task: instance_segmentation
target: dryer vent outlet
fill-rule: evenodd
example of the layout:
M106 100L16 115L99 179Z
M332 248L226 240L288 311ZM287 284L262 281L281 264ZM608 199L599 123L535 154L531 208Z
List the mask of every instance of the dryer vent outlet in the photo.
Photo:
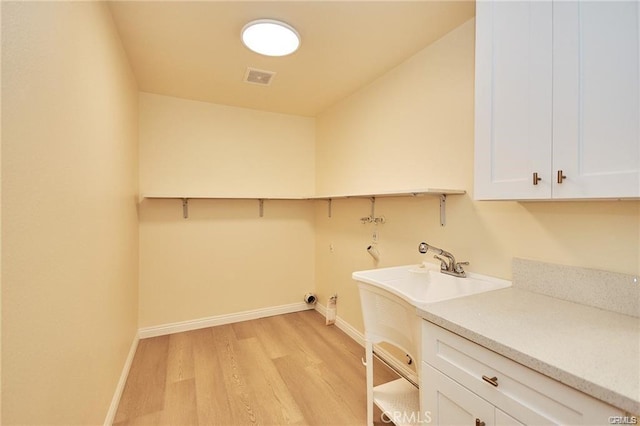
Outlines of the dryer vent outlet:
M247 83L268 86L270 85L276 73L271 71L261 70L249 67L248 67L245 73L244 79L243 81Z

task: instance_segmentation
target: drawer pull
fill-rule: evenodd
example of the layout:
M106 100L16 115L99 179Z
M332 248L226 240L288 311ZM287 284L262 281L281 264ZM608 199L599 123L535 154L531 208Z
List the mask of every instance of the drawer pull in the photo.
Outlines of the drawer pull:
M484 375L483 374L482 379L485 381L489 383L495 387L498 387L498 378L494 376L495 377L491 377L491 378Z
M475 421L475 425L478 426L484 426L486 425L484 421L482 421L478 418L476 418Z

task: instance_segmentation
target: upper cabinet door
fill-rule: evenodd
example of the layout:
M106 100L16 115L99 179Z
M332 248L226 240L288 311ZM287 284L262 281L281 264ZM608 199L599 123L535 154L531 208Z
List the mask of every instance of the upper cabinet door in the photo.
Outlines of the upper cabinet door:
M640 197L640 3L636 1L568 2L560 1L553 4L553 171L555 175L553 191L554 198L587 198ZM558 170L567 177L558 183Z
M475 199L543 199L551 197L552 180L551 174L552 113L552 4L548 2L507 2L479 1L476 5L475 158ZM534 172L540 180L534 184Z

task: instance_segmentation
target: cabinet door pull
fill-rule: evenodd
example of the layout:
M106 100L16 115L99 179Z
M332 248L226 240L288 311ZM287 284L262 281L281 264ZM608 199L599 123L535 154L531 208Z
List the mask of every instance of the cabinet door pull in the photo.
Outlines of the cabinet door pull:
M557 182L558 184L562 184L564 179L568 178L566 177L568 176L564 175L562 170L558 170L557 173Z
M492 377L491 378L484 375L483 374L482 379L485 381L489 383L495 387L498 387L498 379L496 376Z
M475 421L475 425L478 426L485 426L485 422L482 421L478 418L476 418Z
M534 172L533 175L533 185L538 185L538 182L542 180L541 176L540 178L537 172Z

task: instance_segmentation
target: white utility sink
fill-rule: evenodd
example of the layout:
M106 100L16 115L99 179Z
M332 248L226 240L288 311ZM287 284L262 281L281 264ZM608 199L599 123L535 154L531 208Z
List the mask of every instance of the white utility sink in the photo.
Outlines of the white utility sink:
M415 307L422 307L427 304L471 295L504 288L511 286L511 282L495 278L467 272L467 278L456 277L441 273L439 265L426 262L420 265L409 265L354 272L351 276L354 280L372 285L396 295Z
M425 308L430 304L442 301L509 287L512 282L471 273L464 278L443 274L437 264L425 263L418 265L412 265L384 268L354 272L351 277L358 283L362 307L365 330L365 340L367 395L367 425L373 426L373 404L375 404L398 425L419 425L420 413L419 390L411 384L411 373L400 379L374 387L373 382L373 346L383 342L397 346L413 359L418 378L421 367L421 320L415 308Z

